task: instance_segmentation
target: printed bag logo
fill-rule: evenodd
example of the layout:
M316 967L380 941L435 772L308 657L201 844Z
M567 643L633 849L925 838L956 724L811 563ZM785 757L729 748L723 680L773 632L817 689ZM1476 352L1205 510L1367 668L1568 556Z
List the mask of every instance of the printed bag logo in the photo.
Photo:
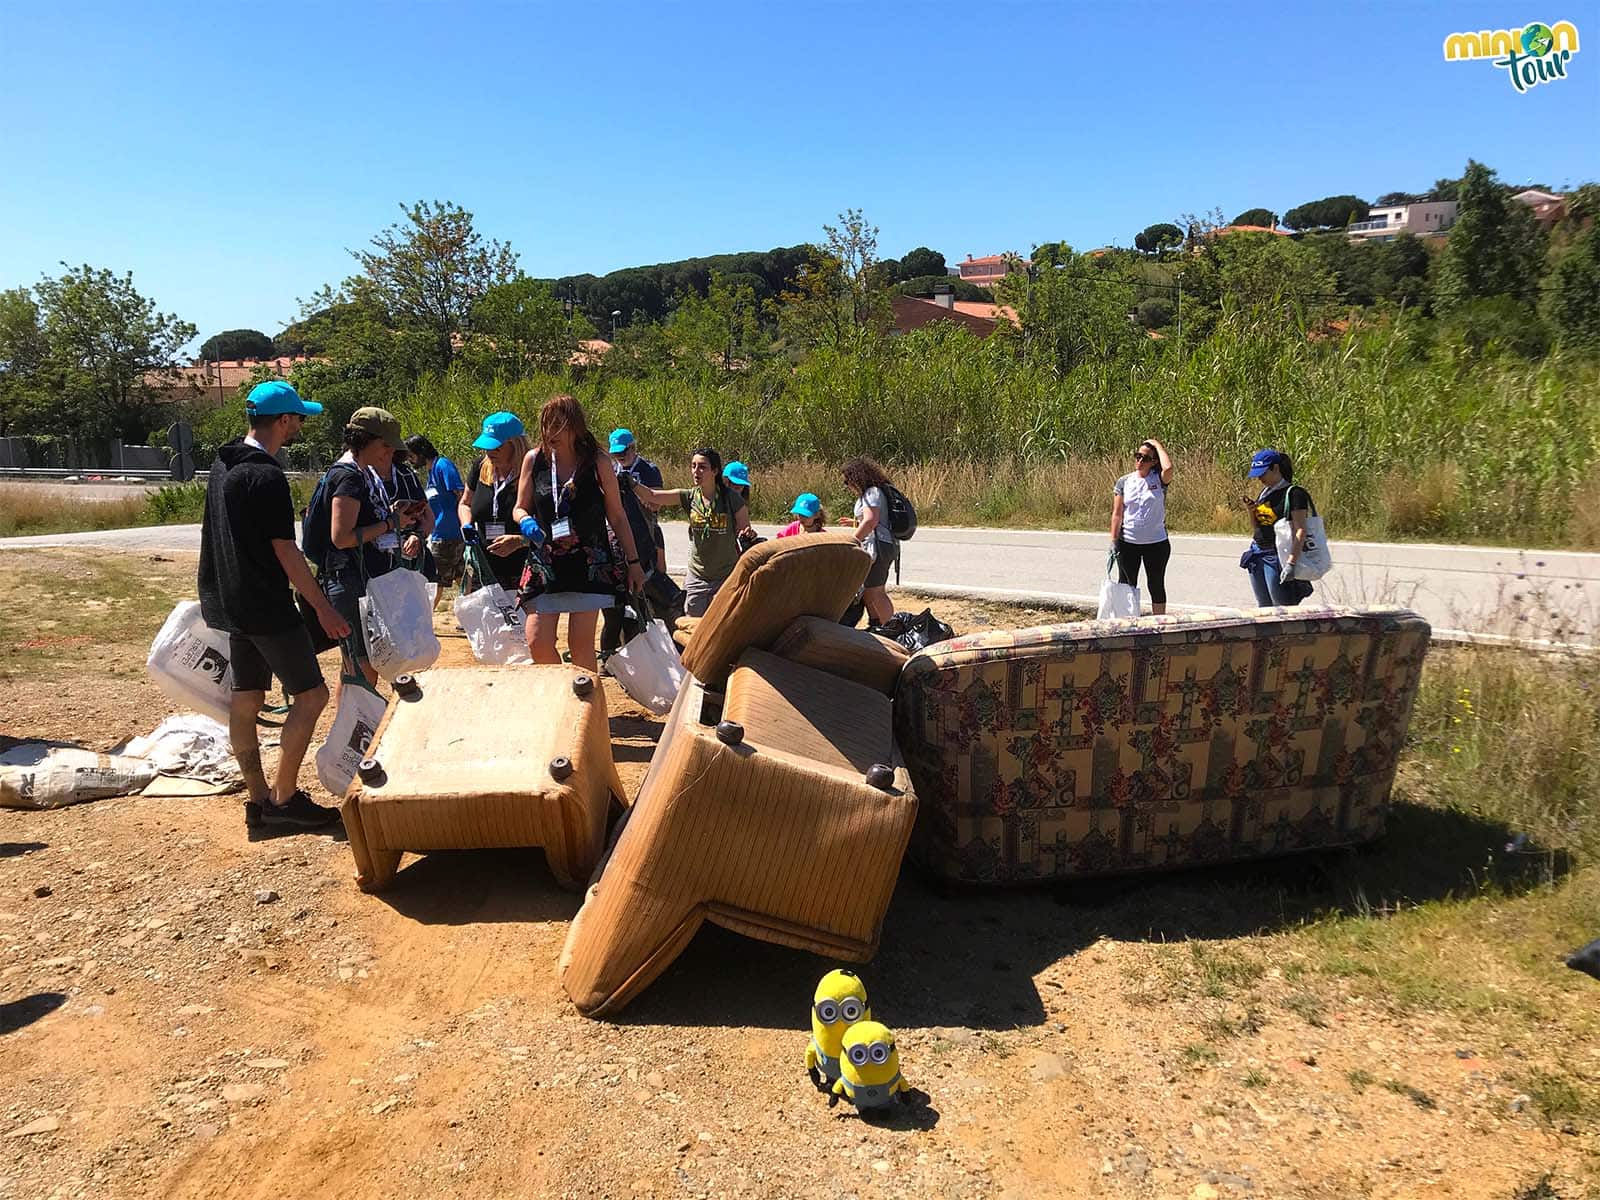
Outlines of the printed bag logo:
M179 661L184 668L195 671L219 684L224 682L229 666L228 658L217 650L198 639L189 639L179 654Z
M1568 21L1559 21L1551 25L1535 22L1520 28L1451 33L1444 38L1443 51L1445 61L1469 61L1488 58L1492 65L1507 71L1511 85L1520 94L1539 84L1566 78L1569 60L1580 50L1579 34L1574 24Z

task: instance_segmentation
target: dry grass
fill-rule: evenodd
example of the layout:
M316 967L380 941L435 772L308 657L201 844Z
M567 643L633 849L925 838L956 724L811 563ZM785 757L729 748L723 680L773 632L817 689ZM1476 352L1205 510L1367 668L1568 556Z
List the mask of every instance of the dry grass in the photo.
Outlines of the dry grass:
M27 484L0 484L0 537L64 532L123 528L144 523L147 501L143 493L122 498L99 500L72 496L59 489L41 492Z

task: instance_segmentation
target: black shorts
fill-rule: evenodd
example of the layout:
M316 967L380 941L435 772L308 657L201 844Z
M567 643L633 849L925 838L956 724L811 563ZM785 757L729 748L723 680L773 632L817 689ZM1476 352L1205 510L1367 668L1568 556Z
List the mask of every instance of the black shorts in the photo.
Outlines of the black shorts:
M875 547L876 556L863 585L864 589L886 587L891 569L897 564L899 556L899 544L878 540Z
M309 634L302 624L282 633L264 635L230 634L230 650L234 692L266 692L274 675L282 682L285 693L291 698L324 685L321 671Z

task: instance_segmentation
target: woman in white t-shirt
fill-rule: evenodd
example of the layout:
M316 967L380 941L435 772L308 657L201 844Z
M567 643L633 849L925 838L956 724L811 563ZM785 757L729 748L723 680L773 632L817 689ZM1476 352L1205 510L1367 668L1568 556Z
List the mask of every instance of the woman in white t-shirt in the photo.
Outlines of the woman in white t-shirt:
M1144 568L1153 612L1160 615L1166 611L1165 571L1171 552L1166 526L1166 492L1174 472L1173 462L1166 448L1156 439L1142 442L1135 454L1135 470L1117 480L1114 489L1111 528L1112 548L1116 556L1120 583L1137 586L1141 562Z

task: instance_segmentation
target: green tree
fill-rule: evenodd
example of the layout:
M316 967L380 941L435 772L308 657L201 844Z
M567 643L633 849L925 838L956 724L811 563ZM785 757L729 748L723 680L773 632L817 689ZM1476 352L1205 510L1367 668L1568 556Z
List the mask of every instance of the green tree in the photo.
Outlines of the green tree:
M376 300L400 329L424 335L431 342L430 366L443 372L455 358L458 339L469 331L473 307L494 287L515 279L517 255L507 244L483 238L474 227L473 214L452 203L419 201L408 209L402 205L403 219L372 238L372 250L352 251L372 289Z
M1435 311L1445 314L1473 299L1505 295L1529 306L1536 302L1543 255L1542 235L1527 205L1510 200L1497 184L1494 170L1470 159L1461 181L1458 217L1436 262L1433 285Z
M877 228L866 223L860 210L850 209L840 214L838 226L825 225L823 245L812 247L810 261L780 298L777 318L786 339L800 347L841 346L852 340L859 331L887 332L892 319L888 293L875 273Z
M42 278L35 291L47 342L53 384L58 390L58 431L81 438L142 438L163 416L156 405L156 390L179 379L174 365L183 346L196 335L194 326L158 309L134 287L131 273L120 275L85 265L68 269L59 278Z
M274 340L264 333L251 329L235 329L216 334L206 340L200 348L199 358L208 361L273 358L276 354Z
M1257 207L1246 210L1235 217L1230 224L1237 225L1250 225L1268 227L1273 227L1276 220L1276 215L1272 210Z
M16 430L29 428L38 412L47 404L50 392L43 374L49 358L49 348L38 307L28 289L19 287L0 292L0 436L8 436Z
M1174 223L1157 223L1149 226L1135 236L1134 243L1135 247L1142 252L1159 256L1162 252L1180 247L1184 241L1184 231ZM1065 243L1057 243L1058 248L1065 248Z
M926 276L947 275L947 263L944 255L925 246L920 246L910 251L901 259L899 279L904 280Z
M1282 218L1283 224L1293 230L1307 230L1325 228L1342 228L1353 222L1365 219L1371 207L1363 200L1353 195L1345 194L1326 198L1297 206L1287 211Z
M705 299L691 292L682 299L666 324L666 334L671 346L674 363L697 374L710 368L723 371L750 365L763 351L761 308L752 286L747 283L732 284L719 273L713 272Z
M1600 227L1592 222L1572 240L1543 283L1542 313L1560 345L1600 351Z
M1025 359L1063 376L1085 361L1112 359L1140 348L1148 337L1131 317L1136 301L1135 287L1102 270L1093 258L1073 253L1065 243L1056 243L1034 249L1030 270L1008 274L997 288L997 298L1018 313L1019 327L1001 324L1002 335L1018 340Z
M558 373L565 367L575 345L574 333L549 283L523 276L491 287L472 309L472 329L464 355L476 374L486 378L521 379L535 373Z

